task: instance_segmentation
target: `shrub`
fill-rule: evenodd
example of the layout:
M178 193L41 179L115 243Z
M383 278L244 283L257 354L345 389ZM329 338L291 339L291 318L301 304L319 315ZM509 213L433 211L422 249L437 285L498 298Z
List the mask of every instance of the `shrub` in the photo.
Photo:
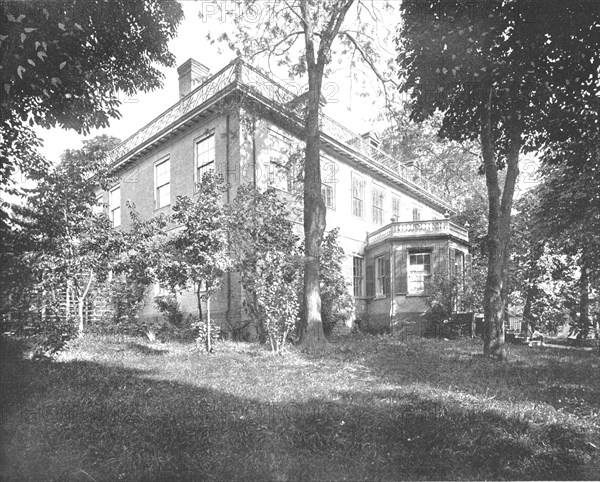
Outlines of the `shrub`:
M197 318L190 314L186 319L181 311L175 294L163 296L158 296L154 298L154 303L158 310L163 315L162 323L155 320L146 322L146 332L148 337L158 334L163 338L170 339L192 339L197 328L196 323Z
M106 296L108 300L108 311L102 315L100 319L91 326L92 331L99 333L108 334L140 335L145 333L145 322L139 318L140 312L144 305L149 289L149 285L131 279L121 278L117 278L108 283L102 296Z
M455 338L463 334L463 328L459 325L452 322L452 314L460 309L472 306L472 290L459 279L455 277L437 274L425 283L425 291L429 308L426 314L426 319L434 325L438 335L447 338Z
M180 310L180 306L175 295L168 295L166 296L158 296L154 298L154 303L157 309L168 323L176 327L181 327L184 319L183 314Z
M342 265L344 258L344 252L338 242L339 229L335 228L327 233L323 240L321 248L321 273L320 277L321 287L321 310L324 334L330 335L338 323L342 323L349 319L354 309L354 299L349 290L349 285L345 280L342 271Z
M201 320L196 316L190 314L188 317L188 322L190 327L194 330L197 335L196 340L197 347L206 346L207 336L207 323L203 320ZM220 327L211 322L211 327L210 332L211 336L210 340L211 340L210 346L213 347L215 342L218 340L221 332Z
M262 325L274 354L281 354L289 337L295 329L299 314L299 307L298 294L300 287L300 279L298 266L295 260L291 262L285 254L278 252L266 253L264 260L260 263L262 276L255 280L255 291L258 308L263 317Z
M30 324L19 333L30 347L30 353L33 358L50 357L61 351L68 341L76 337L78 330L78 322L75 318L60 316L60 310L55 310L48 306L44 316L34 316L30 318Z

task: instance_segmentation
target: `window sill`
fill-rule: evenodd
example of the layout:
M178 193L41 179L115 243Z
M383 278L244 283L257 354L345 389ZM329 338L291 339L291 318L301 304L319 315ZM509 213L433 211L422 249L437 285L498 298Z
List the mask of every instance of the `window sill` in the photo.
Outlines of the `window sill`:
M377 295L372 298L374 301L381 300L388 298L389 298L389 295Z
M405 295L408 297L426 297L425 293L406 293Z
M156 212L164 210L170 207L171 205L172 204L167 204L167 205L159 207L155 207L154 210L154 212Z

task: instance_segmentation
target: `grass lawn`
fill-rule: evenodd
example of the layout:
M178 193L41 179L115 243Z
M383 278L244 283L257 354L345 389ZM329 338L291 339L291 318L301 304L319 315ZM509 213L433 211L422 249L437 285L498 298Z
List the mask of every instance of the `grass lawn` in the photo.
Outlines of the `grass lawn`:
M571 349L512 347L510 363L493 362L480 356L480 341L401 340L387 337L341 338L328 353L314 357L291 350L285 357L275 358L258 345L219 343L215 355L205 355L182 343L148 344L141 339L89 336L75 342L54 362L15 359L4 344L1 385L2 401L1 475L3 480L111 481L116 480L335 480L464 479L600 479L600 359L596 353Z

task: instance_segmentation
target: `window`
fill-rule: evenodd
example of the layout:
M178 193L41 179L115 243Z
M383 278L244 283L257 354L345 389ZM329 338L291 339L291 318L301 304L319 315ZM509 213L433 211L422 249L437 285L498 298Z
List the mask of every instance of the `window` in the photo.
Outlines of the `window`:
M269 161L268 183L269 187L272 187L283 191L290 192L291 190L291 175L289 165L273 160Z
M416 207L414 207L413 210L413 221L420 221L421 217L421 212L420 208Z
M381 256L376 259L376 296L385 296L389 295L390 289L390 261L388 256Z
M328 184L324 183L322 183L322 196L325 203L326 207L331 209L335 209L335 206L334 187Z
M100 214L104 212L103 195L104 194L100 193L95 196L95 203L92 207L92 213L95 214Z
M383 189L377 186L372 185L372 221L374 224L381 225L383 224L383 210L385 194Z
M170 160L168 159L155 165L155 209L159 209L170 204Z
M460 283L464 283L464 261L465 257L463 252L456 249L455 254L453 274L459 281Z
M363 282L363 259L360 257L353 257L353 281L354 297L363 297L363 288L362 290Z
M325 159L322 165L322 196L325 203L326 207L331 209L335 209L335 183L336 181L335 176L337 169L335 164L331 161Z
M409 253L408 274L408 292L414 294L423 294L425 290L425 282L431 277L431 253L420 252L420 253Z
M267 138L266 151L268 154L269 167L268 168L268 186L287 192L292 192L292 175L290 162L291 140L279 132L269 128Z
M202 182L203 175L209 172L214 172L215 166L215 137L213 133L197 142L196 145L196 157L195 180L194 178L195 183Z
M394 195L392 195L392 217L393 221L399 221L400 219L400 198Z
M109 191L109 216L113 227L121 226L121 195L120 186L118 186Z
M364 216L364 197L366 184L365 180L354 174L352 176L352 215L362 219Z

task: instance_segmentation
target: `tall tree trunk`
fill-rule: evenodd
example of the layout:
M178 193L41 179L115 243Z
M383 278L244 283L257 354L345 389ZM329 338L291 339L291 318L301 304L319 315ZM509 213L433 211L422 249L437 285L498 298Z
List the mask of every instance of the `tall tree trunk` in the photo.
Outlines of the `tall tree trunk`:
M206 339L206 349L207 353L211 353L212 351L211 327L211 321L210 300L210 296L208 296L207 299L207 319L206 326L207 330Z
M484 328L483 333L484 345L483 350L485 355L492 355L502 359L506 359L506 352L504 346L504 317L508 271L511 212L515 186L518 173L518 162L521 143L518 119L518 114L514 114L509 151L507 155L507 171L503 192L499 188L498 169L494 152L494 140L492 130L492 89L490 85L483 89L484 96L480 111L480 122L481 130L480 134L485 171L489 205L488 244L488 270L484 295Z
M90 270L88 281L84 290L81 294L77 296L78 302L78 319L79 323L78 330L78 336L82 336L84 332L85 326L84 310L85 300L87 297L93 282L94 274L93 270ZM77 284L77 292L81 291Z
M581 339L587 339L589 332L590 325L589 314L589 275L586 263L583 261L581 266L580 287L580 297L579 310L580 314L579 319L579 326L581 330Z
M487 187L489 211L488 231L487 235L488 269L484 294L484 325L483 329L484 355L490 355L499 337L499 327L503 321L503 306L501 297L502 283L502 261L501 244L499 232L500 202L501 193L499 188L497 167L494 152L494 141L492 136L491 103L492 90L490 86L484 92L484 97L481 107L480 121L481 125L481 131L480 135Z
M536 324L532 322L532 309L534 300L538 293L536 285L536 280L539 274L539 269L537 265L539 259L542 253L543 248L543 244L539 242L532 242L531 247L530 267L527 276L527 290L522 318L521 333L527 336L529 333L537 328Z
M210 309L208 304L207 308L208 312L206 327L206 335L205 348L208 353L210 353L212 348L210 341ZM199 315L199 323L202 323L203 320L201 290L201 281L197 285L196 293L198 313Z
M306 127L305 169L304 184L304 216L305 258L303 288L303 317L300 329L300 335L302 348L308 351L314 351L326 343L323 328L321 315L320 274L320 250L322 239L326 224L326 211L321 192L319 116L320 112L319 98L321 87L321 80L315 73L309 75L309 94Z
M84 332L84 312L85 298L81 296L78 300L78 319L79 323L78 330L78 336L82 336Z
M528 336L530 332L530 327L532 332L535 327L530 326L531 312L533 301L533 288L530 284L527 289L526 299L525 303L522 317L521 332L523 335Z
M307 0L301 0L299 4L304 32L306 65L308 76L308 99L305 126L306 134L304 190L304 216L305 256L302 316L299 330L302 350L314 351L323 347L327 342L324 334L321 315L320 274L320 248L326 224L326 209L321 193L320 150L320 103L322 82L325 65L329 62L332 43L338 33L346 15L354 0L339 2L333 7L322 31L318 34L314 31L312 6L314 2ZM319 38L318 47L315 46L315 37Z
M70 284L68 281L66 285L65 296L65 320L69 320L71 315L70 298Z

